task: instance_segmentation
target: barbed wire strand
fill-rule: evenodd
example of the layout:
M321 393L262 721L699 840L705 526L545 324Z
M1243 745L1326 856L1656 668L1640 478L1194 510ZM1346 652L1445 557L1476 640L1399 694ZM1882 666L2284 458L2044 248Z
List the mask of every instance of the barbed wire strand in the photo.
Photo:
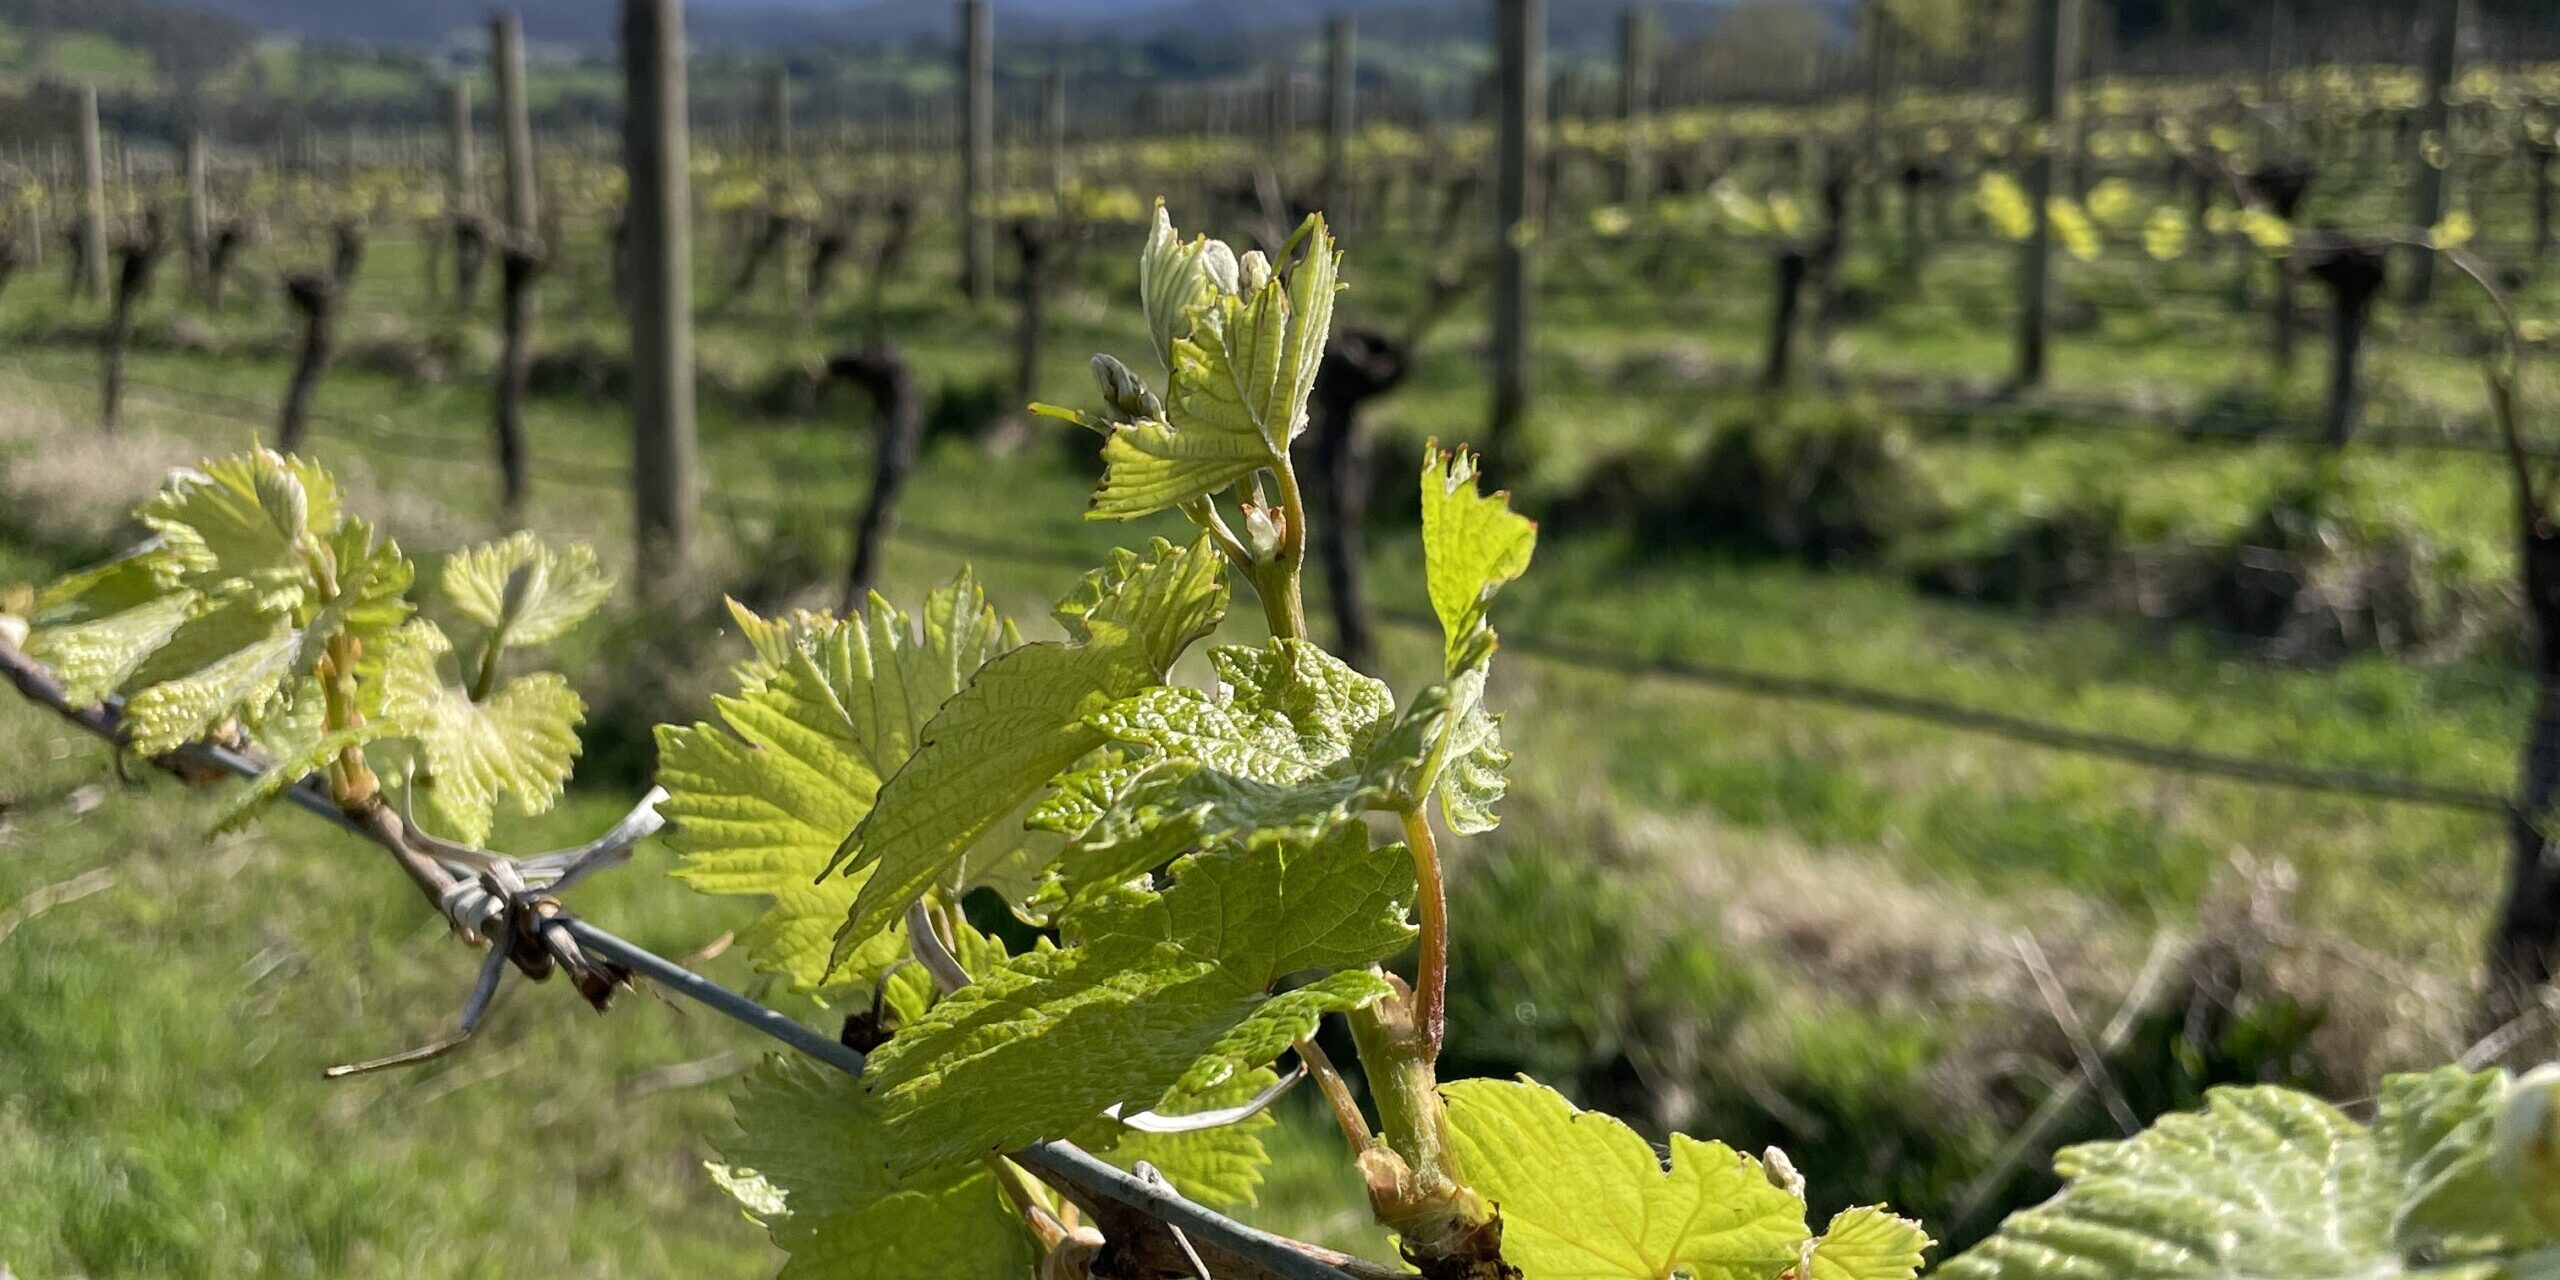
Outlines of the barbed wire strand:
M1215 1254L1276 1280L1386 1280L1402 1272L1253 1228L1193 1203L1168 1186L1118 1169L1067 1142L1034 1144L1013 1155L1063 1189L1184 1233ZM781 1013L575 916L562 916L558 922L582 948L806 1056L857 1078L866 1070L864 1055ZM125 745L117 709L104 703L84 708L71 702L48 670L12 647L0 642L0 668L22 695L119 748ZM383 844L381 833L345 813L312 776L286 790L283 799L370 843ZM266 766L243 752L214 743L186 743L171 755L191 764L244 780L259 778Z

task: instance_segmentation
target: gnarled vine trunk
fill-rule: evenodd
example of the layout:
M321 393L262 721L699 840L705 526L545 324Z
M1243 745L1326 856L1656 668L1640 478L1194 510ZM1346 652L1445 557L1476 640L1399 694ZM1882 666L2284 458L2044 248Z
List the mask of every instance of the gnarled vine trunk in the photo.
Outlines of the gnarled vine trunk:
M884 339L858 352L841 353L828 361L829 374L861 386L872 400L877 431L874 477L870 495L855 523L851 558L843 598L843 610L849 613L859 608L876 584L887 538L893 530L902 491L918 460L924 429L922 400L913 372L896 347Z

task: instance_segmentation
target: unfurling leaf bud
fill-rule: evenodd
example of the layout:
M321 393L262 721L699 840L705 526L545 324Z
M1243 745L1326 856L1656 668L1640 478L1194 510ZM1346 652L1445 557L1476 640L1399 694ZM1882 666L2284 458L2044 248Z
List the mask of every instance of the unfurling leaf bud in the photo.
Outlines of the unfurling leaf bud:
M1161 420L1164 412L1159 398L1131 371L1121 362L1108 354L1095 354L1090 364L1106 405L1123 420Z
M1238 263L1238 291L1241 296L1249 297L1260 292L1272 279L1272 271L1269 261L1261 250L1251 250L1240 256Z
M1244 540L1247 548L1256 563L1271 563L1278 558L1282 535L1282 514L1268 507L1249 503L1244 506Z
M253 483L258 504L276 530L289 542L299 541L308 526L308 494L299 476L278 460L278 464L258 470Z

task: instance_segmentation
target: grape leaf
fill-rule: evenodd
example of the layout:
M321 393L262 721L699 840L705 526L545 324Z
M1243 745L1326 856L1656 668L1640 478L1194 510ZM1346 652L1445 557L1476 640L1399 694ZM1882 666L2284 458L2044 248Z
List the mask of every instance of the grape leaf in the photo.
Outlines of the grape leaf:
M162 538L187 585L210 591L217 584L241 583L267 609L285 609L301 602L313 586L303 555L305 541L314 531L335 529L342 515L337 485L314 463L261 448L175 472L137 515Z
M1507 769L1513 756L1500 740L1500 719L1486 711L1481 700L1487 669L1481 664L1452 680L1451 699L1464 709L1451 720L1436 789L1445 823L1456 834L1479 834L1500 825L1494 808L1507 792Z
M1436 756L1433 782L1447 825L1458 834L1481 833L1499 824L1493 808L1506 791L1510 753L1500 744L1500 719L1483 709L1483 693L1495 637L1487 619L1488 604L1500 588L1526 571L1535 546L1536 524L1510 510L1507 494L1480 495L1476 460L1463 450L1446 454L1427 444L1420 483L1426 588L1444 631L1444 671L1451 685L1451 717Z
M505 538L464 549L445 561L439 584L443 595L459 615L486 629L501 647L541 644L556 639L596 610L610 595L614 582L598 564L593 548L579 543L555 551L529 531L520 531Z
M1298 1041L1314 1034L1326 1013L1346 1013L1366 1007L1393 993L1393 987L1374 969L1344 969L1304 986L1274 995L1228 1031L1186 1071L1176 1088L1185 1092L1211 1091L1277 1058Z
M1288 446L1305 428L1307 402L1331 322L1340 259L1319 215L1311 215L1301 230L1308 246L1285 280L1247 271L1235 282L1220 285L1188 313L1198 317L1189 336L1172 339L1166 351L1172 376L1164 419L1111 424L1102 455L1107 469L1088 512L1089 519L1132 519L1226 489L1259 469L1283 467ZM1160 257L1152 237L1141 267ZM1188 279L1180 272L1167 270L1165 280Z
M1182 549L1156 539L1149 559L1116 562L1071 599L1071 640L1023 645L988 660L922 727L917 750L881 788L873 808L837 850L829 870L868 874L835 944L838 961L895 919L1004 817L1031 801L1049 781L1102 743L1102 735L1084 722L1097 710L1162 680L1174 659L1222 617L1225 593L1220 560L1204 538Z
M2384 1081L2371 1130L2383 1163L2398 1173L2400 1188L2393 1227L2396 1236L2492 1237L2513 1240L2537 1239L2543 1234L2522 1198L2492 1164L2492 1127L2508 1084L2502 1071L2471 1072L2450 1066L2424 1074L2396 1076Z
M27 647L30 655L46 663L63 683L66 696L78 705L98 702L122 688L155 652L167 644L194 611L198 598L190 590L152 598L115 612L98 615L82 621L47 625L34 630Z
M1931 1240L1918 1223L1892 1214L1878 1205L1850 1208L1833 1217L1823 1235L1808 1246L1800 1273L1804 1280L1914 1280Z
M510 680L479 701L444 677L440 667L451 646L439 629L421 619L405 629L383 674L383 713L405 725L427 767L426 799L457 839L472 845L487 841L498 801L505 797L527 816L547 811L562 794L580 748L577 732L585 713L584 703L557 672L538 672Z
M1480 495L1477 459L1463 450L1442 453L1435 444L1426 446L1421 482L1421 518L1426 589L1445 636L1444 666L1452 676L1473 665L1491 645L1486 609L1497 590L1526 571L1535 547L1536 524L1510 510L1508 494Z
M975 1163L904 1177L891 1173L887 1157L894 1143L860 1081L812 1064L776 1057L759 1067L734 1102L739 1132L721 1148L731 1165L714 1173L792 1257L779 1274L789 1280L968 1280L1028 1275L1037 1259L1031 1237L1007 1205L991 1173Z
M2215 1089L2200 1113L2170 1115L2132 1139L2067 1148L2054 1165L2068 1185L2045 1204L2014 1214L1988 1239L1938 1271L1949 1280L1978 1280L2065 1275L2137 1275L2165 1280L2243 1275L2272 1280L2394 1275L2408 1268L2391 1235L2401 1173L2385 1164L2368 1132L2333 1107L2308 1095L2273 1087ZM2419 1128L2437 1128L2440 1116Z
M175 590L182 566L162 538L155 537L120 556L62 576L47 584L37 595L33 621L44 626L70 625L108 616L160 598Z
M1236 257L1227 244L1198 236L1186 243L1178 237L1162 200L1155 205L1153 224L1139 260L1140 299L1156 355L1167 369L1172 369L1174 342L1193 333L1197 313L1215 297L1236 291L1238 277Z
M1501 1215L1503 1255L1529 1280L1770 1280L1799 1262L1807 1235L1802 1201L1771 1183L1759 1163L1720 1144L1672 1135L1668 1171L1645 1139L1611 1116L1579 1111L1557 1093L1533 1082L1478 1079L1442 1087L1452 1144L1462 1176Z
M1141 1132L1109 1119L1097 1121L1081 1146L1122 1169L1133 1170L1140 1160L1150 1164L1188 1198L1215 1209L1229 1212L1255 1206L1269 1160L1261 1135L1278 1122L1267 1109L1237 1122L1206 1129L1177 1133ZM1196 1091L1177 1090L1149 1109L1163 1115L1178 1116L1243 1104L1278 1078L1266 1068L1240 1072L1217 1087Z
M920 1168L1072 1134L1108 1106L1149 1104L1184 1079L1190 1068L1267 1003L1263 993L1278 977L1304 968L1365 965L1408 944L1414 933L1404 917L1414 894L1409 858L1401 845L1370 849L1365 831L1346 830L1328 843L1251 851L1233 848L1186 859L1166 891L1124 891L1070 917L1066 948L1017 956L940 1002L872 1057L872 1073L904 1160ZM1285 1007L1277 1017L1300 1017L1310 1004L1360 999L1360 991L1338 986Z
M1154 865L1172 851L1226 839L1313 838L1355 820L1363 810L1409 805L1445 724L1447 686L1431 686L1400 714L1384 686L1303 640L1279 639L1263 647L1222 646L1210 656L1228 686L1217 693L1171 686L1151 688L1095 714L1089 722L1130 751L1095 775L1074 775L1083 804L1101 811L1073 840L1068 858L1089 883L1106 882ZM1071 816L1063 806L1052 817Z
M1014 637L966 571L926 600L924 626L876 597L858 622L807 614L768 622L733 604L732 610L758 653L739 694L714 699L722 725L659 726L659 782L669 793L660 810L670 821L669 843L685 860L677 875L702 893L767 895L773 903L743 938L760 968L783 974L802 990L824 993L867 982L905 950L903 938L890 930L831 984L826 977L835 934L851 909L862 880L821 875L844 838L870 811L883 779L906 760L924 724L989 652Z
M301 637L280 618L258 618L253 601L244 600L239 611L221 610L192 620L161 653L166 654L201 624L201 634L246 620L260 626L250 639L226 649L194 669L151 683L132 695L126 703L122 726L135 749L146 757L165 754L240 715L260 712L283 695L285 681L295 672Z

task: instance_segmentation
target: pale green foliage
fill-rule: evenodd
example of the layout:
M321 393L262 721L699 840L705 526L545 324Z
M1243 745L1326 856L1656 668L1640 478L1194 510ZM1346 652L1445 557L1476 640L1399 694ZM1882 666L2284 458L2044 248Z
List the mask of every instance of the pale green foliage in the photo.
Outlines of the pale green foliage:
M383 673L382 714L407 727L424 766L416 785L454 838L473 845L487 840L500 798L509 799L527 816L546 811L562 794L579 750L577 731L584 718L584 703L557 672L538 672L516 677L476 701L464 687L447 683L440 667L452 647L440 629L422 619L407 626Z
M2434 1268L2450 1253L2478 1260L2448 1273L2475 1276L2544 1274L2553 1240L2531 1217L2515 1180L2500 1177L2491 1159L2493 1126L2508 1087L2502 1074L2446 1070L2386 1080L2370 1130L2318 1098L2274 1087L2219 1089L2201 1113L2169 1116L2135 1139L2069 1148L2056 1158L2066 1188L2045 1204L2012 1216L1995 1235L1941 1271L1950 1280L2023 1280L2030 1277L2255 1277L2265 1280L2394 1275Z
M921 729L918 749L881 788L874 806L835 854L845 874L868 874L835 945L838 962L877 934L951 870L999 821L1036 796L1051 779L1104 742L1100 732L1085 722L1094 712L1161 681L1178 654L1214 627L1223 612L1226 591L1217 557L1204 539L1180 550L1158 539L1149 558L1115 563L1059 607L1072 639L1023 645L990 659Z
M1214 297L1236 292L1238 271L1235 254L1226 243L1197 236L1186 244L1174 229L1166 206L1160 200L1155 206L1150 234L1140 254L1139 274L1141 304L1160 365L1169 371L1173 366L1173 343L1193 334L1196 313Z
M157 535L185 585L204 591L246 591L266 609L281 610L302 602L312 583L305 552L310 536L335 528L341 517L341 500L335 483L314 462L259 449L175 472L137 515Z
M1123 890L1076 913L1066 947L1016 956L942 1001L880 1050L871 1061L902 1167L924 1168L1071 1134L1107 1106L1149 1104L1186 1079L1196 1089L1216 1087L1233 1069L1263 1066L1227 1055L1278 1050L1268 1028L1225 1040L1258 1011L1287 1001L1275 1018L1303 1033L1317 1008L1354 1008L1385 993L1384 982L1335 984L1309 997L1266 999L1265 990L1291 972L1359 966L1403 948L1413 936L1405 917L1414 892L1409 860L1401 846L1371 847L1364 833L1348 829L1327 843L1208 853L1178 863L1168 890Z
M716 1177L792 1256L780 1274L793 1280L968 1280L1029 1275L1035 1256L1032 1241L988 1170L976 1164L901 1176L890 1171L887 1158L896 1140L882 1125L874 1100L861 1083L819 1065L774 1058L758 1069L735 1100L739 1133L721 1146L729 1165L713 1169Z
M1064 864L1072 889L1135 875L1180 849L1231 838L1316 837L1356 818L1366 809L1408 805L1445 720L1445 690L1436 687L1399 714L1386 687L1304 640L1280 639L1262 647L1219 646L1208 655L1224 687L1215 693L1177 686L1153 687L1093 714L1087 722L1123 749L1096 768L1070 775L1065 794L1040 810L1043 822L1074 836Z
M1672 1135L1668 1170L1647 1141L1613 1117L1581 1111L1552 1090L1528 1081L1468 1080L1443 1087L1449 1126L1462 1175L1501 1215L1504 1255L1530 1280L1659 1280L1681 1274L1696 1280L1771 1280L1800 1261L1807 1238L1802 1201L1774 1184L1757 1161L1718 1143Z
M444 564L440 581L442 593L457 614L487 630L501 647L540 644L554 640L591 614L611 595L612 579L598 566L593 549L579 543L556 552L529 532L520 533L458 552Z
M1835 1214L1822 1237L1811 1243L1799 1274L1807 1280L1910 1280L1917 1273L1931 1239L1919 1224L1876 1206L1860 1206Z
M1476 459L1462 450L1445 454L1434 445L1426 445L1420 487L1426 589L1444 632L1444 664L1450 684L1451 717L1438 750L1437 788L1445 821L1461 835L1489 830L1499 822L1492 809L1505 792L1510 753L1500 744L1499 719L1484 710L1482 694L1496 637L1488 621L1489 604L1499 589L1525 572L1535 548L1536 524L1511 510L1506 493L1481 494Z
M803 990L830 989L825 981L835 933L852 907L860 880L822 875L844 838L869 812L883 780L906 762L926 721L994 651L1016 642L1011 626L1000 619L966 572L927 599L921 622L875 598L862 618L850 621L805 614L771 621L731 606L757 653L736 695L714 699L723 725L659 726L659 783L670 793L660 809L674 825L667 840L685 859L677 875L704 893L766 895L772 906L743 936L760 967L785 975ZM865 983L905 949L901 937L843 975L843 983Z
M451 648L439 628L413 616L413 567L395 545L346 512L335 482L307 460L258 449L175 473L137 515L156 536L131 554L56 582L42 594L29 652L55 665L77 701L124 697L124 728L135 750L154 757L207 737L242 735L273 761L269 773L235 795L222 820L237 822L308 774L341 763L342 804L369 801L373 784L360 749L381 741L419 761L434 811L467 841L485 840L499 798L535 814L558 798L575 755L583 706L558 675L532 674L499 684L497 660L504 646L548 640L593 609L608 586L583 547L556 554L523 535L457 556L445 582L454 610L487 632L472 690L446 683L442 668Z
M1320 217L1311 215L1298 233L1305 247L1285 277L1274 273L1258 252L1237 257L1224 245L1210 240L1181 245L1159 205L1157 226L1141 259L1141 287L1152 332L1170 373L1162 418L1110 422L1103 451L1106 473L1087 515L1096 519L1129 519L1172 508L1227 490L1259 470L1282 470L1289 444L1304 430L1308 400L1329 333L1340 258ZM1134 400L1105 385L1117 408Z

